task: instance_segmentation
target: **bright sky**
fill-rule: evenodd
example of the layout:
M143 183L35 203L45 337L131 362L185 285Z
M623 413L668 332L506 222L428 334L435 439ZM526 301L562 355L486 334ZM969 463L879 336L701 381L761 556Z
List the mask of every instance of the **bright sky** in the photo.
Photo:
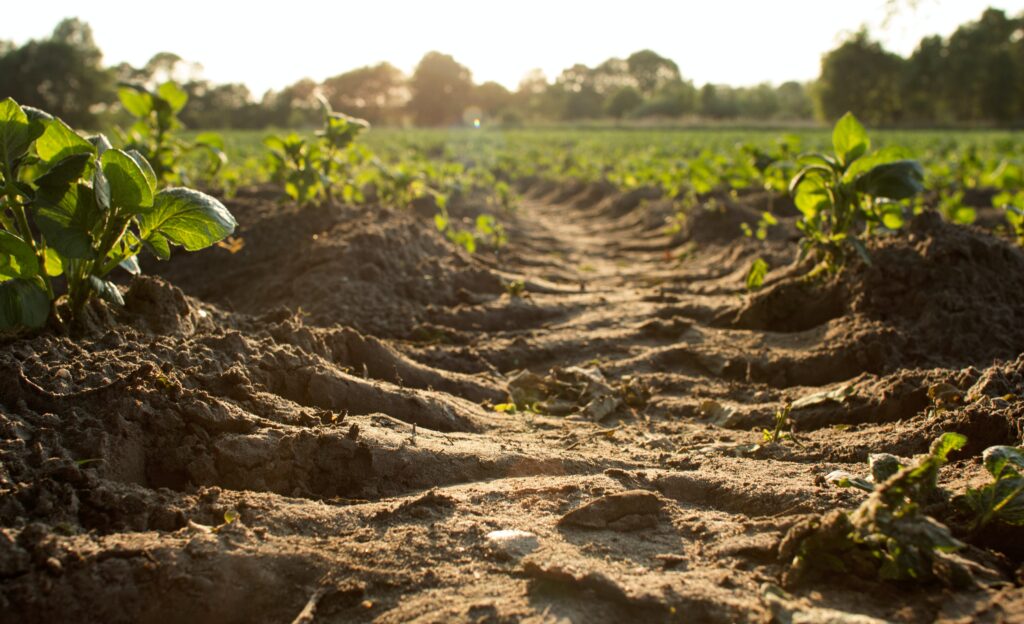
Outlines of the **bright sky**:
M700 85L709 81L739 85L816 78L822 53L834 47L843 34L865 24L891 50L908 55L923 35L951 33L960 23L977 19L988 5L1016 14L1024 11L1024 0L920 0L916 9L905 8L883 29L886 0L525 0L497 3L460 0L373 0L360 2L299 0L271 3L210 0L150 4L120 1L47 0L7 14L0 24L0 38L21 43L28 39L46 37L61 18L74 15L90 23L108 64L126 61L139 67L158 51L170 51L204 66L204 76L216 82L245 82L258 98L266 89L282 87L306 76L319 80L355 67L386 60L409 73L426 51L435 50L450 54L471 69L477 83L493 79L513 89L528 70L540 67L550 79L575 62L595 65L607 58L649 48L676 61L685 77Z

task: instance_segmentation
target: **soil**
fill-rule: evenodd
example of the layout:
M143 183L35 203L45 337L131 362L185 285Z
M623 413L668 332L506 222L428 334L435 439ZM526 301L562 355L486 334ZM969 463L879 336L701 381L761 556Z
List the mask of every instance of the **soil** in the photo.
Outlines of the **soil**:
M791 205L766 193L704 197L677 232L665 229L673 204L646 190L618 194L606 186L534 184L515 213L502 216L511 243L470 256L451 245L414 211L332 205L305 209L276 203L264 189L248 189L228 204L242 225L235 246L180 256L126 285L123 310L95 303L74 337L53 331L4 339L0 351L0 622L508 622L521 621L876 622L1024 622L1020 535L1009 531L972 538L954 518L944 518L971 546L958 554L975 573L966 587L916 586L823 576L783 590L779 545L789 529L820 513L858 506L865 494L829 485L823 475L838 469L864 475L869 452L911 458L943 431L964 432L971 442L942 473L940 484L951 492L986 482L979 454L993 444L1022 444L1024 419L1024 253L983 230L948 225L929 213L916 218L905 233L872 243L872 264L855 264L833 280L801 280ZM791 401L794 441L764 443L761 430ZM764 242L738 235L767 208L781 220ZM745 271L757 256L773 268L761 292L745 295ZM957 390L937 406L927 391L939 383ZM452 214L470 217L484 207L466 199ZM537 411L509 409L515 399Z

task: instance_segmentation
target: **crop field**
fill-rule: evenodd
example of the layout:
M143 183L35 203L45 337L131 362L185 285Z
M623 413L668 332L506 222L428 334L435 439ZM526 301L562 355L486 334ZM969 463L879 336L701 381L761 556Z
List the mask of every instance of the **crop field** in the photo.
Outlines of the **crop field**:
M848 115L829 131L641 130L367 130L363 122L328 111L321 132L183 134L161 145L143 123L124 150L7 99L0 124L8 182L4 226L2 392L3 524L31 519L19 532L2 532L3 611L21 621L61 621L86 612L108 621L285 621L306 609L335 620L506 620L548 615L580 620L829 621L1014 619L1024 613L1015 580L1022 557L1021 429L1024 387L1024 254L1020 251L1024 144L1014 132L870 132ZM169 90L140 97L142 113L175 95Z
M374 124L336 105L344 75L309 85L306 100L280 101L304 82L224 111L208 106L213 83L181 82L163 66L98 68L120 77L92 107L44 108L0 80L0 623L647 622L779 623L1024 622L1024 136L1014 115L987 98L966 117L945 119L955 107L935 108L931 126L962 120L961 129L908 129L919 121L874 105L817 119L720 116L702 88L702 117L640 115L687 86L673 62L647 50L628 57L661 63L620 89L601 93L603 116L519 117L541 106L513 102L498 116L477 105L436 111L413 76L410 101L378 110L359 97ZM829 57L857 45L879 55L863 31L825 57L819 82L796 93L828 94ZM575 76L630 64L614 58L592 70L577 64L544 89L559 90ZM27 55L39 46L0 43L0 71ZM520 91L570 111L583 86L546 101L542 87ZM1001 36L1024 52L1024 13ZM782 87L736 88L737 98L794 93ZM670 64L676 70L667 86L644 88ZM1001 23L993 8L962 31ZM378 78L382 65L350 71ZM235 125L245 111L263 124Z

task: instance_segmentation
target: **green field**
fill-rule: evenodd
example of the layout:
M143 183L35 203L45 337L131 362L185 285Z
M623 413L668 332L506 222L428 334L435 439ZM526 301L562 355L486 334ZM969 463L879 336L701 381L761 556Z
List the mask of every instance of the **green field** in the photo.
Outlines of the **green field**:
M363 135L361 145L352 149L350 178L361 185L380 182L379 162L423 182L413 194L434 190L445 194L456 188L533 177L554 181L608 182L623 190L644 186L660 187L668 196L683 198L687 193L764 188L785 193L800 154L830 147L831 130L641 129L410 129L374 129ZM964 208L982 208L975 199L964 200L964 194L978 189L997 199L992 208L1024 207L1024 133L1012 131L872 131L873 147L903 146L924 166L926 195L918 200L939 209L952 220L973 222L973 212ZM272 181L270 152L262 141L274 132L256 131L223 131L228 162L218 179L207 183L228 188ZM203 178L196 167L194 177Z

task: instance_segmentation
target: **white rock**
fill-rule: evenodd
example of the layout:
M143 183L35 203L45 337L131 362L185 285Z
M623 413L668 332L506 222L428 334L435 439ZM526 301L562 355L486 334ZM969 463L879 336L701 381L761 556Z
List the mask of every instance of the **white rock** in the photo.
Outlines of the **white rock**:
M494 554L506 559L518 559L534 551L539 545L539 539L537 535L531 532L520 530L496 530L488 533L485 537L488 546Z

